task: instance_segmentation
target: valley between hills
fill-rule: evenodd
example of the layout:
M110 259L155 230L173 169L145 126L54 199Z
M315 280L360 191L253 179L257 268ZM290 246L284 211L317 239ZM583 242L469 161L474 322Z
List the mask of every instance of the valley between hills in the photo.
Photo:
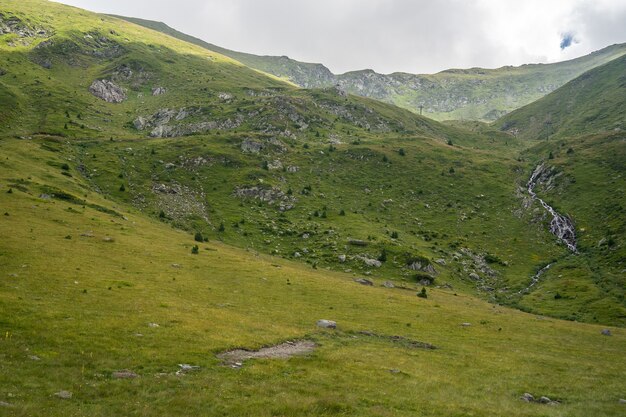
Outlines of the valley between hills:
M619 416L626 410L626 194L626 50L622 43L571 61L547 65L445 71L434 75L378 74L365 70L336 76L320 65L234 52L185 35L158 22L100 14L43 0L6 0L0 8L0 414L14 416L144 415L357 416Z

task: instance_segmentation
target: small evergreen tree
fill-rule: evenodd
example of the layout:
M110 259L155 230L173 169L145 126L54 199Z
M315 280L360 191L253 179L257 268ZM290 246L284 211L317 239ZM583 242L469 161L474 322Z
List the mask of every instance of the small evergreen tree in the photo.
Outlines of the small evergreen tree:
M398 152L400 156L405 156L406 154L404 149L402 148L400 148Z
M196 232L194 238L195 241L199 242L203 242L204 240L203 236L202 236L201 232Z
M386 262L387 258L386 250L383 248L379 256L378 255L378 260L381 262Z
M223 222L221 222L219 227L218 230L220 232L224 232L225 230L225 226Z
M198 245L194 245L191 250L192 255L193 254L197 254L199 253L199 249Z
M120 186L119 191L123 192L125 191L125 187L124 184L120 184L122 185Z
M427 294L425 286L424 288L423 286L421 290L417 295L418 297L427 299Z

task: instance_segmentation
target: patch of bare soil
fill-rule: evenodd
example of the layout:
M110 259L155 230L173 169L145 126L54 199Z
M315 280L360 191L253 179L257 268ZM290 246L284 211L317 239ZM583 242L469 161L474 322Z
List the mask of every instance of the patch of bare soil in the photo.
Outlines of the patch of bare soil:
M218 354L217 357L228 364L237 364L247 359L268 358L287 358L298 355L303 355L312 352L317 345L312 341L306 340L300 340L298 341L288 341L274 346L266 347L256 350L236 349Z

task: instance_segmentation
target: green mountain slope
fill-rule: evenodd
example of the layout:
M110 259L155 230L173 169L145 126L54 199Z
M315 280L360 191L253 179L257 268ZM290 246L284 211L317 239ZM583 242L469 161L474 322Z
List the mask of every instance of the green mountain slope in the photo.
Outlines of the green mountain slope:
M300 90L222 56L129 23L51 4L45 17L37 13L38 2L18 2L11 11L21 23L48 28L45 40L11 33L2 37L2 57L7 73L0 81L16 102L0 111L9 121L2 131L17 137L58 136L73 140L72 168L108 198L135 206L146 214L206 237L326 268L401 282L452 286L504 304L518 305L536 269L567 252L547 230L545 220L528 227L534 216L525 209L516 185L526 180L525 164L515 158L525 144L510 135L456 124L444 125L385 103L348 95L337 89ZM590 311L578 307L559 314L570 319L622 323L626 309L622 298L604 290L587 294L590 300L605 300L606 305ZM118 86L125 97L118 104L95 97L90 90L93 82L103 79ZM543 301L532 305L539 313L546 307Z
M620 265L623 260L620 195L610 187L622 185L623 157L619 133L571 143L572 153L558 143L521 140L478 121L441 124L396 107L334 89L302 90L222 55L108 16L38 0L11 0L1 4L0 67L0 303L0 412L11 416L124 415L287 415L412 415L611 416L622 412L626 307ZM562 182L563 175L538 187L536 191L559 210L571 213L582 231L579 254L572 254L548 232L549 217L519 188L549 150L557 170L574 170L576 181ZM221 359L218 354L240 347L239 358L263 347L274 347L258 359ZM556 264L533 289L526 291L536 271L556 259ZM552 398L556 403L525 402L520 397L525 393ZM337 320L336 330L318 328L317 319ZM588 190L601 187L599 209ZM304 345L303 356L284 357ZM612 337L600 333L610 323ZM591 216L605 215L605 226ZM502 306L517 306L533 315Z
M338 75L333 74L321 64L302 63L284 56L261 56L233 51L211 44L173 29L163 23L141 19L117 16L124 19L231 57L249 66L288 80L304 88L328 87L338 85L349 93L373 98L405 108L417 113L421 111L429 117L438 120L463 119L492 121L511 111L533 102L585 72L623 55L626 51L626 44L613 45L580 58L553 64L533 64L516 67L509 66L496 69L473 68L469 69L453 69L434 74L413 74L403 73L379 74L371 70L354 71Z
M515 111L498 120L494 125L502 130L508 131L523 139L540 139L566 137L599 132L618 131L626 129L626 56L622 56L606 64L589 71L568 83L558 90L531 104Z

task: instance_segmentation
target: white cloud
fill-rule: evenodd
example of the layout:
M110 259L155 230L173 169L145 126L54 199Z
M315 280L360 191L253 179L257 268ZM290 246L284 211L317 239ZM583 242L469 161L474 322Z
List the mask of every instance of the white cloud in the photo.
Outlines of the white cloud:
M495 67L535 62L552 62L579 56L612 44L626 41L626 3L622 0L428 0L133 0L62 0L61 2L97 11L162 21L177 29L223 47L258 54L285 55L302 61L323 63L335 72L371 68L384 73L396 71L430 73L453 67ZM577 42L562 50L560 46L563 33L575 33Z

